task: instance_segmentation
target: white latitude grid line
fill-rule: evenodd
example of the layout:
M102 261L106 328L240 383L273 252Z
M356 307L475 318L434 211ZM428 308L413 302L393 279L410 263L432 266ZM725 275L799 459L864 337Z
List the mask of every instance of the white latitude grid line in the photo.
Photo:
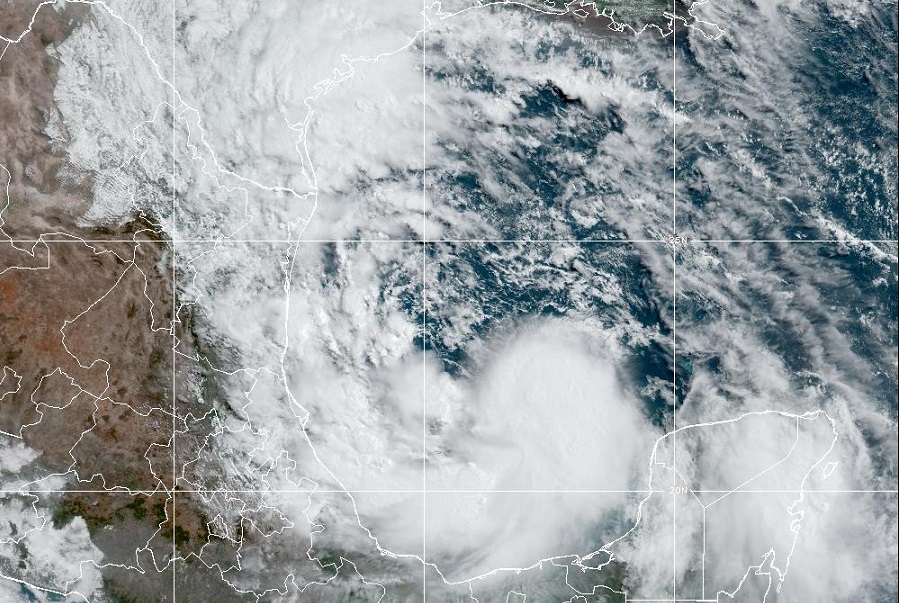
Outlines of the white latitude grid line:
M604 239L576 238L544 239L461 238L457 239L396 239L390 238L368 239L231 239L227 238L213 239L173 239L167 238L145 239L87 239L64 233L52 233L48 236L58 236L67 238L9 239L0 242L18 245L55 244L60 243L83 244L117 244L156 243L173 245L178 244L281 244L285 245L306 244L424 244L428 245L445 244L653 244L671 245L674 238L621 239L608 238ZM691 238L678 243L682 245L723 244L800 244L845 245L851 246L885 244L899 245L899 239L855 239L851 240L839 239L713 239Z
M394 489L390 490L374 489L272 489L179 489L181 493L216 494L243 493L272 494L288 493L314 495L319 494L370 493L382 494L413 493L423 493L423 489ZM452 494L467 493L490 494L638 494L665 493L665 490L626 490L578 489L564 490L542 489L497 489L493 490L467 489L430 489L426 490L430 494ZM771 490L731 489L725 490L710 489L706 490L688 490L688 493L703 494L800 494L899 494L899 489L834 489L830 490L802 489ZM0 489L0 494L15 494L26 496L45 494L106 494L122 496L150 495L168 491L164 488L155 490L115 489L107 490L85 489L56 490L50 489Z

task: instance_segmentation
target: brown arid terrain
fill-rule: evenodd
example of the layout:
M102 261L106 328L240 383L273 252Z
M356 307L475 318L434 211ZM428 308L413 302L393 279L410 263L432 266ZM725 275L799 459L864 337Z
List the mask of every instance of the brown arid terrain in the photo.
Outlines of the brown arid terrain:
M52 99L59 65L46 50L60 42L76 27L90 17L88 5L66 4L60 12L48 6L38 10L39 1L17 1L5 2L0 14L0 35L8 39L16 39L27 30L32 17L31 31L14 44L0 43L0 166L0 182L4 185L9 177L9 200L0 198L0 209L8 202L0 217L0 226L7 235L16 238L37 238L40 234L62 230L70 233L75 220L87 207L90 199L91 175L78 172L65 162L65 148L56 148L45 130L48 120L59 116Z
M103 572L109 594L121 601L164 600L174 580L168 565L174 550L189 561L209 539L208 519L190 492L176 494L172 434L179 432L180 459L199 452L206 434L188 429L184 417L208 414L184 393L179 391L176 414L173 384L186 373L173 362L174 316L172 250L149 218L137 217L130 223L93 229L78 226L78 220L90 203L92 174L78 173L67 163L65 149L44 134L49 119L56 115L53 94L58 66L48 51L89 17L89 6L66 4L62 10L47 7L37 12L30 30L15 43L0 42L0 295L0 439L20 440L39 455L22 472L28 484L19 491L36 493L57 528L80 516L108 564L139 564L143 571L134 572L108 566ZM39 2L4 1L0 14L0 36L14 40L27 30ZM190 333L178 328L178 350L193 356ZM50 476L65 479L64 491L47 486Z

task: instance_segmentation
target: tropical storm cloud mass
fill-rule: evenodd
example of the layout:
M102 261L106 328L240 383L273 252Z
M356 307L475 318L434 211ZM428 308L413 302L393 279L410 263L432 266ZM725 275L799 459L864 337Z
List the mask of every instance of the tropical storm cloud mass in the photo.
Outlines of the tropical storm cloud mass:
M385 603L884 602L899 597L897 222L897 4L848 0L560 1L212 2L205 0L8 0L0 12L0 603L353 602Z

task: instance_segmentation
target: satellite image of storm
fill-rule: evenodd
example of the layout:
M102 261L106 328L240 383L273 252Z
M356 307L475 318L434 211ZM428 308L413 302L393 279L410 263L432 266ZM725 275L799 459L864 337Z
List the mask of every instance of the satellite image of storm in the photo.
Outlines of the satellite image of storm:
M899 598L899 339L897 264L899 257L899 4L891 0L0 0L0 603L895 603Z

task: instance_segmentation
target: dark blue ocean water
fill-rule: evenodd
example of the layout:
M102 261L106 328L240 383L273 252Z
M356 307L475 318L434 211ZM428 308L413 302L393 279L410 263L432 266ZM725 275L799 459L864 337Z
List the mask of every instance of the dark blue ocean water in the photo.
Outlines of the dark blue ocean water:
M683 403L696 371L718 372L726 346L697 349L685 343L709 326L726 321L753 334L797 376L836 367L890 416L896 417L896 367L888 362L897 342L896 246L833 243L790 245L765 240L895 239L897 234L896 7L874 7L852 27L820 3L801 16L783 14L791 39L780 57L784 66L750 73L737 44L726 39L714 44L681 31L677 39L678 84L684 91L676 109L687 117L677 140L677 230L695 240L676 260L666 244L579 245L578 260L617 280L623 295L608 304L572 285L595 277L552 262L553 243L429 245L427 260L434 277L422 345L438 354L449 373L462 376L473 370L465 347L496 329L531 316L592 316L612 328L626 316L659 335L651 345L634 344L624 370L635 391L641 391L647 413L660 425L667 422L671 404L660 394L646 394L646 384L677 381L676 400ZM671 223L672 137L670 119L658 108L639 113L611 102L598 111L549 76L515 97L517 115L509 123L474 122L466 145L447 144L446 153L466 167L432 174L437 200L474 214L503 239L626 239ZM673 100L668 41L599 39L590 44L574 38L559 43L575 53L580 67L613 74L608 52L650 53L659 61L636 61L630 72L614 72L635 91L658 94L662 108ZM431 78L504 99L513 86L486 60L431 69ZM610 136L636 140L646 131L655 132L637 157L604 157L603 142ZM478 308L465 336L445 338L453 305ZM585 226L575 213L578 200L601 208L594 223ZM703 239L751 239L750 249L701 243ZM682 275L674 318L671 277L675 264ZM673 333L676 327L685 344L675 358ZM768 74L787 74L788 81L764 81ZM761 99L757 86L759 79L768 98ZM699 255L718 262L712 270ZM646 231L634 230L633 223L648 225Z

